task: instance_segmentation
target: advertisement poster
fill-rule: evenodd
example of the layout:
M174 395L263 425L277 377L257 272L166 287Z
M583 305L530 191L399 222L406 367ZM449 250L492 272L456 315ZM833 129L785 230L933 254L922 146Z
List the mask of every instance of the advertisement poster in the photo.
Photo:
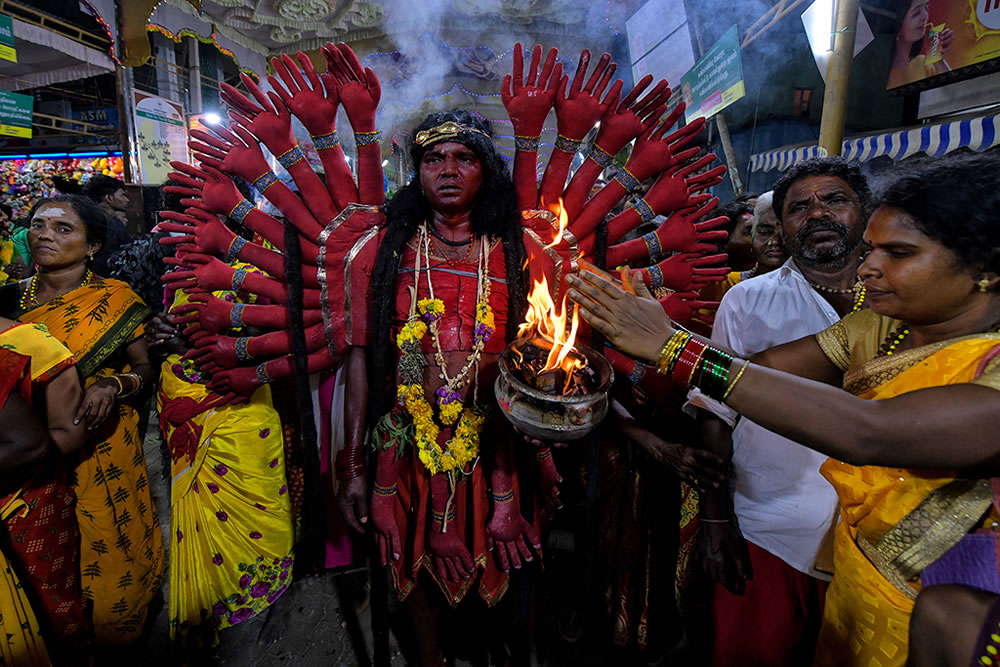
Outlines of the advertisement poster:
M17 56L15 46L15 39L13 29L12 19L8 16L0 14L0 58L17 63Z
M32 96L3 91L0 91L0 135L24 138L32 138L33 105L34 100Z
M736 25L733 25L697 62L681 79L681 89L683 98L686 104L686 122L689 123L698 118L703 117L709 118L745 96L745 88L742 76L742 66Z
M1000 57L1000 3L996 0L900 0L897 11L901 19L897 33L886 89L891 89L921 81L934 76Z
M137 137L138 168L138 182L145 184L159 184L166 180L167 175L172 169L169 164L170 160L188 161L187 127L184 109L180 104L154 95L134 90L134 118Z

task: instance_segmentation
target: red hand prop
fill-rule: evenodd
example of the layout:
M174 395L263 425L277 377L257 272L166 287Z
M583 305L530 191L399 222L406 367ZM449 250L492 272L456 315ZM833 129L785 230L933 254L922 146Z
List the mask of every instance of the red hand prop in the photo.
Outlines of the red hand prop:
M339 103L339 89L335 86L328 88L325 94L323 86L310 58L302 52L297 52L294 60L287 54L271 59L272 67L281 79L280 81L272 75L268 75L268 81L285 106L300 120L311 136L318 136L333 132L336 127L336 116Z
M702 287L708 283L724 279L730 270L728 267L706 268L712 265L725 262L728 256L723 253L709 256L700 256L693 253L681 253L672 256L656 264L662 276L662 281L658 286L664 287L678 291L686 291ZM653 287L655 282L651 277L649 269L639 269L646 286Z
M213 255L225 256L236 235L221 223L216 216L207 213L200 209L190 207L185 214L172 211L162 211L160 216L172 222L165 222L160 224L161 229L168 232L179 232L186 236L166 237L161 240L163 245L185 244L193 244L193 249L183 248L184 250Z
M232 86L223 82L221 96L225 102L240 100L238 104L230 104L234 107L227 113L233 121L263 142L274 155L279 155L296 144L291 128L291 117L287 108L278 95L272 92L266 95L248 75L241 73L241 80L256 100L259 106L252 104L245 96Z
M504 77L501 89L501 96L504 106L513 125L516 136L537 138L541 133L545 118L552 107L556 90L561 80L562 66L556 63L557 49L550 49L539 73L542 50L541 45L536 45L533 50L531 62L525 79L522 47L520 43L515 45L513 57L513 73Z
M580 57L573 81L567 93L568 76L563 76L559 82L554 100L559 135L575 141L581 140L597 121L606 115L610 108L617 106L623 85L621 80L617 80L605 96L605 90L616 70L618 64L611 62L611 54L603 53L586 84L583 83L592 53L588 50L584 49Z
M690 292L674 292L658 300L667 315L676 322L684 326L689 325L695 312L700 309L708 309L715 310L720 302L700 300L698 292Z
M344 107L354 132L370 132L375 130L375 121L377 109L381 96L381 88L377 77L371 68L363 68L356 54L347 44L341 43L335 46L329 42L321 48L328 67L327 75L332 81L325 80L328 90L333 82L338 87L340 100Z

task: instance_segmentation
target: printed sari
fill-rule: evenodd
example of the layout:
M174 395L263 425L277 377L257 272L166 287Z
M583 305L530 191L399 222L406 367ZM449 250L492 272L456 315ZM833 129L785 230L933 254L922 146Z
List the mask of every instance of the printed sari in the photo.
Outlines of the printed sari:
M990 480L958 480L953 471L854 466L830 459L820 470L837 490L841 505L841 520L836 529L834 545L834 578L827 592L823 624L816 652L816 665L903 666L907 659L909 621L915 598L920 589L919 573L960 541L965 534L980 525L993 500ZM868 400L883 400L924 388L972 382L1000 390L1000 335L985 333L940 342L888 356L876 357L878 346L898 323L863 310L816 336L829 359L845 370L844 389Z
M80 531L75 513L76 497L67 478L67 467L61 462L38 471L22 485L0 498L0 506L17 509L3 515L12 557L17 559L34 592L33 600L42 607L37 610L42 622L67 656L75 654L88 645L92 631L88 601L82 597L80 578ZM24 378L21 393L40 415L44 415L46 385L61 373L73 368L75 361L69 350L49 334L44 325L30 323L15 325L0 333L0 347L30 357L30 367Z
M170 635L173 640L208 646L218 642L217 631L237 624L268 608L291 584L293 535L290 501L286 484L281 423L271 401L270 386L261 386L246 404L220 405L218 396L188 376L179 356L171 355L162 365L158 402L161 428L171 456L171 543L169 601Z
M9 562L7 549L0 549L0 665L47 665L51 664L36 616L27 597L23 585ZM30 361L28 357L0 346L0 408L4 405L11 394L16 393ZM15 498L0 504L0 519L4 519L25 508L25 503Z
M294 532L291 501L286 475L282 422L272 402L271 386L261 386L245 404L227 404L207 388L195 364L172 354L162 363L158 399L161 431L171 456L171 548L168 610L171 639L190 646L210 646L218 643L218 631L237 624L265 610L287 589L292 580ZM253 297L222 290L214 296L246 302ZM187 293L176 292L172 308L187 302Z
M81 533L81 570L84 596L93 600L94 636L99 644L124 644L141 636L149 605L160 586L164 561L164 551L158 518L151 496L136 405L126 400L116 402L116 410L89 436L82 461L75 470L76 511ZM129 369L124 349L144 333L143 323L150 313L139 298L124 282L96 277L93 281L17 316L21 322L40 322L74 354L85 389L98 380Z

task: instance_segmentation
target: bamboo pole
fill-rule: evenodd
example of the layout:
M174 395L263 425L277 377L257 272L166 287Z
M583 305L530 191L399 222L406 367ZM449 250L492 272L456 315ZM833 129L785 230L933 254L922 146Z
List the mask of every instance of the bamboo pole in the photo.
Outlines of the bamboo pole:
M849 80L853 61L859 6L859 0L837 0L834 31L834 46L828 66L819 140L820 155L839 156L842 151L843 134L847 109Z

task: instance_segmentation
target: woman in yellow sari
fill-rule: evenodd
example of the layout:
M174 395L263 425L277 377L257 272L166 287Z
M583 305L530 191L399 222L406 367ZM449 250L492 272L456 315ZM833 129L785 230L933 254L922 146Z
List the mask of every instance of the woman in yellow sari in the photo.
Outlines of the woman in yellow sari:
M100 246L106 223L103 213L87 198L63 196L39 201L30 216L28 242L39 273L17 285L15 314L21 322L40 322L73 353L86 393L73 421L86 424L89 433L83 457L75 471L76 513L80 524L82 593L92 600L95 638L100 645L126 644L141 636L150 602L159 590L164 560L162 537L151 496L141 435L138 431L137 395L154 381L143 335L148 309L125 283L93 275L87 265ZM0 297L0 305L11 299Z
M19 391L40 419L44 417L49 435L55 447L43 461L22 461L18 474L0 476L0 520L6 531L5 547L20 573L26 574L42 633L50 640L50 653L56 663L88 661L92 632L89 603L83 599L80 582L80 535L75 510L76 497L68 481L68 472L72 470L87 436L83 424L73 424L73 417L83 395L73 356L67 348L52 337L43 324L29 323L21 324L0 316L0 349L13 351L30 359Z
M194 361L181 359L187 345L168 315L155 317L147 333L151 349L167 355L162 364L158 397L161 430L171 457L171 545L169 603L170 638L187 648L198 649L217 644L219 631L240 623L268 608L291 585L294 539L290 497L287 491L281 420L272 404L270 386L261 386L246 403L228 404L229 398L213 393L206 385L208 377ZM177 291L172 308L188 303L186 292ZM234 292L215 292L216 297L234 299Z
M683 384L695 384L766 428L833 457L821 470L838 491L843 510L834 541L834 580L828 590L816 664L872 666L903 665L907 660L909 619L923 570L943 557L970 532L992 525L990 477L1000 468L1000 440L995 436L1000 399L1000 227L994 220L1000 197L993 180L1000 158L984 154L942 158L904 171L882 191L864 236L872 249L859 269L872 311L852 314L827 331L772 349L747 362L675 328L637 282L630 285L637 294L629 294L606 276L588 272L571 278L571 297L581 303L581 314L617 347L639 359L657 361L661 370ZM837 202L793 183L783 203L783 224L789 225L789 211L800 211L804 220L822 220ZM935 576L937 582L959 579L958 568Z

